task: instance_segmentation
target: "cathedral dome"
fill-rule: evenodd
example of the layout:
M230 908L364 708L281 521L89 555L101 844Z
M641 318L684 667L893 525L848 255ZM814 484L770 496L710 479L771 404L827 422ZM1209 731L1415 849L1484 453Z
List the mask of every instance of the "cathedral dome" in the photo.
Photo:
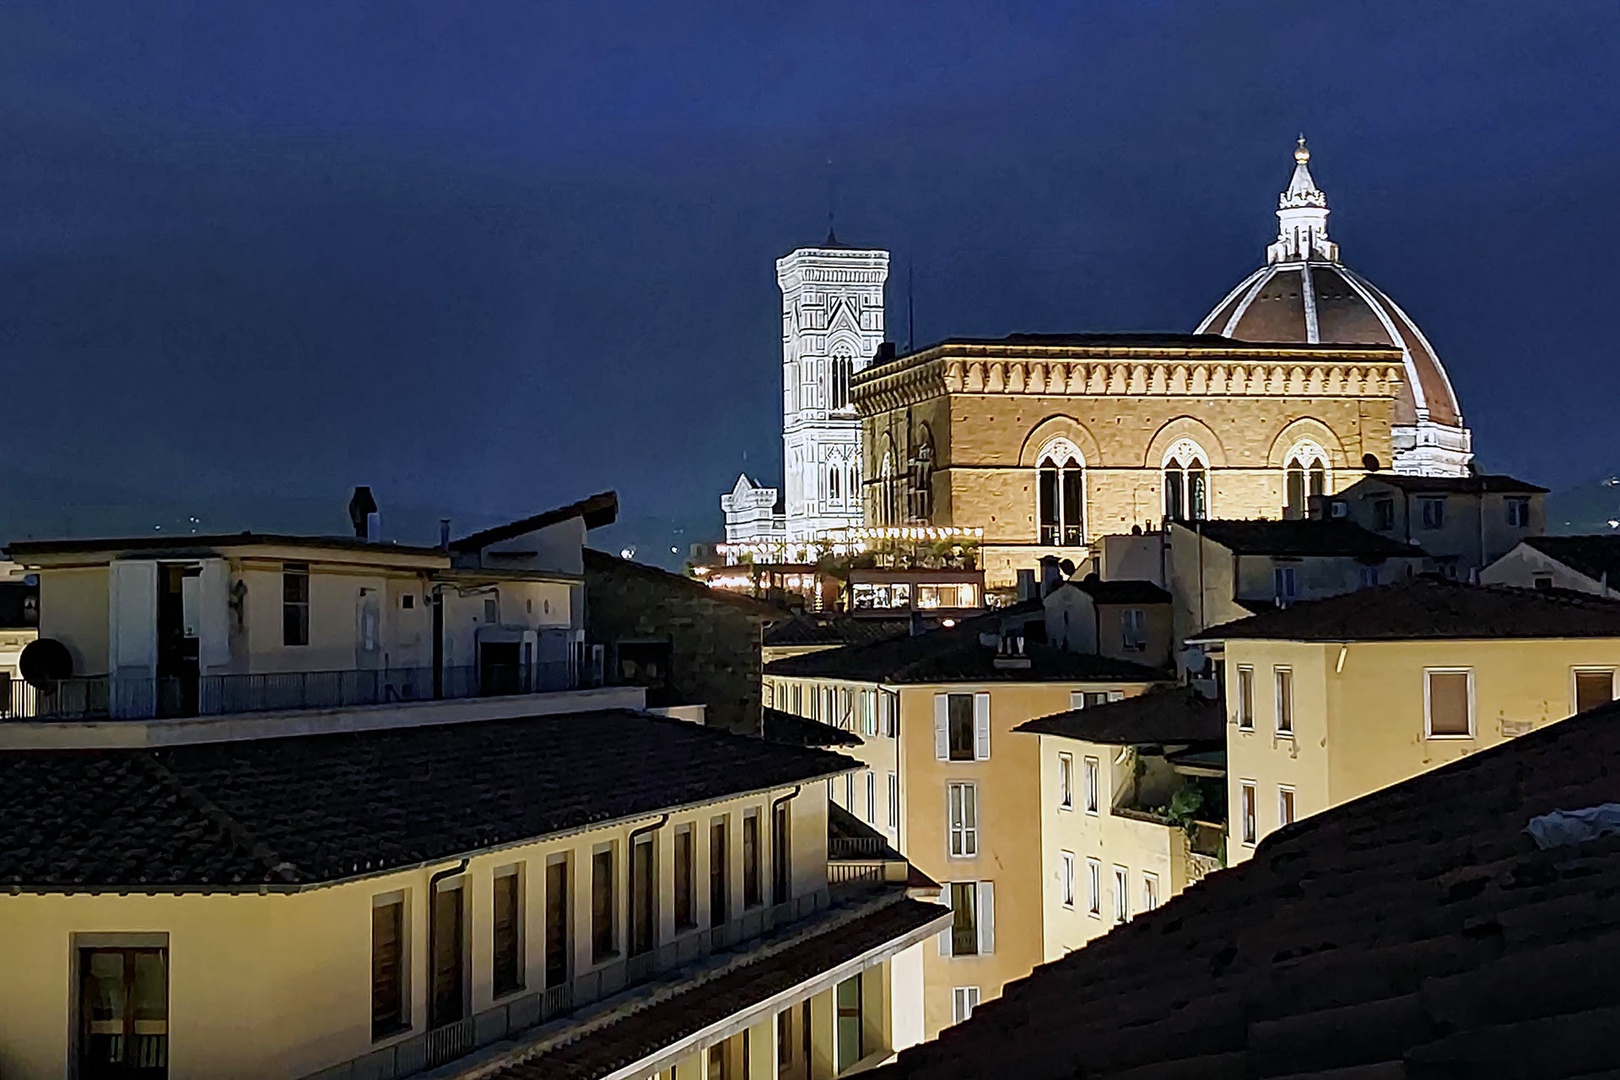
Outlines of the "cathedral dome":
M1327 199L1314 182L1308 167L1310 155L1302 137L1295 152L1296 167L1289 187L1279 198L1279 236L1267 251L1267 263L1239 284L1200 324L1196 330L1249 341L1395 345L1403 350L1406 375L1395 410L1396 471L1446 475L1466 473L1471 454L1471 442L1453 386L1432 346L1412 319L1384 292L1339 261L1338 245L1327 239Z

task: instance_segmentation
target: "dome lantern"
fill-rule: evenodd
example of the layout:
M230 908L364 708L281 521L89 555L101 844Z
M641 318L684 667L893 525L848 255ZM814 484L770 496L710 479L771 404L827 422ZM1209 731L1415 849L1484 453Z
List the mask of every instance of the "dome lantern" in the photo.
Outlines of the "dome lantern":
M1294 154L1296 166L1287 190L1280 194L1277 213L1279 224L1278 238L1267 250L1268 263L1294 262L1315 259L1331 262L1338 262L1338 246L1329 240L1327 230L1328 211L1326 196L1317 186L1309 170L1310 152L1301 133Z

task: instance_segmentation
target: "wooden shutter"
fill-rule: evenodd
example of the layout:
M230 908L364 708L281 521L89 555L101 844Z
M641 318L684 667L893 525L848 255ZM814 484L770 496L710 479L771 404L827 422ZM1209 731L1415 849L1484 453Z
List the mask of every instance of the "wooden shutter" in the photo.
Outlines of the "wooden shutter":
M954 916L952 922L949 922L939 934L939 942L940 954L944 956L954 956L953 946ZM951 882L944 882L941 889L941 903L949 910L953 910L953 899Z
M994 953L994 891L992 882L985 881L977 883L977 916L979 952L982 956Z
M937 693L934 697L934 715L936 759L942 761L948 760L950 755L949 732L949 695Z
M374 1040L404 1027L404 1013L402 967L403 937L403 901L395 901L374 906L372 936L372 1033Z
M975 748L975 759L980 760L988 760L990 756L990 695L986 691L974 694Z

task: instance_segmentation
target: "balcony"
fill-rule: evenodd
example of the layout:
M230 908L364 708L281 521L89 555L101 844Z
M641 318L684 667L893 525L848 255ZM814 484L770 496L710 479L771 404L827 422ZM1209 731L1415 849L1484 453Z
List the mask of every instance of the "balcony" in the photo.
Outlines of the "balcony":
M169 719L254 713L331 710L413 703L540 694L575 689L577 682L572 664L559 662L525 667L489 665L478 668L419 668L157 677L95 676L63 679L39 688L17 679L0 682L0 721L85 721Z

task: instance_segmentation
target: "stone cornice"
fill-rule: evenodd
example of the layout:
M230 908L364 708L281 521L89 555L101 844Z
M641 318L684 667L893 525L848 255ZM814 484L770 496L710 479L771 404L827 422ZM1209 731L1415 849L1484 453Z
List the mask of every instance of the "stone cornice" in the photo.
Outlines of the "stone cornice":
M1405 376L1402 352L1395 347L1302 347L1282 345L1184 346L1057 346L949 344L862 371L853 381L852 396L862 414L873 414L949 393L1063 396L1334 397L1390 398L1396 394Z

